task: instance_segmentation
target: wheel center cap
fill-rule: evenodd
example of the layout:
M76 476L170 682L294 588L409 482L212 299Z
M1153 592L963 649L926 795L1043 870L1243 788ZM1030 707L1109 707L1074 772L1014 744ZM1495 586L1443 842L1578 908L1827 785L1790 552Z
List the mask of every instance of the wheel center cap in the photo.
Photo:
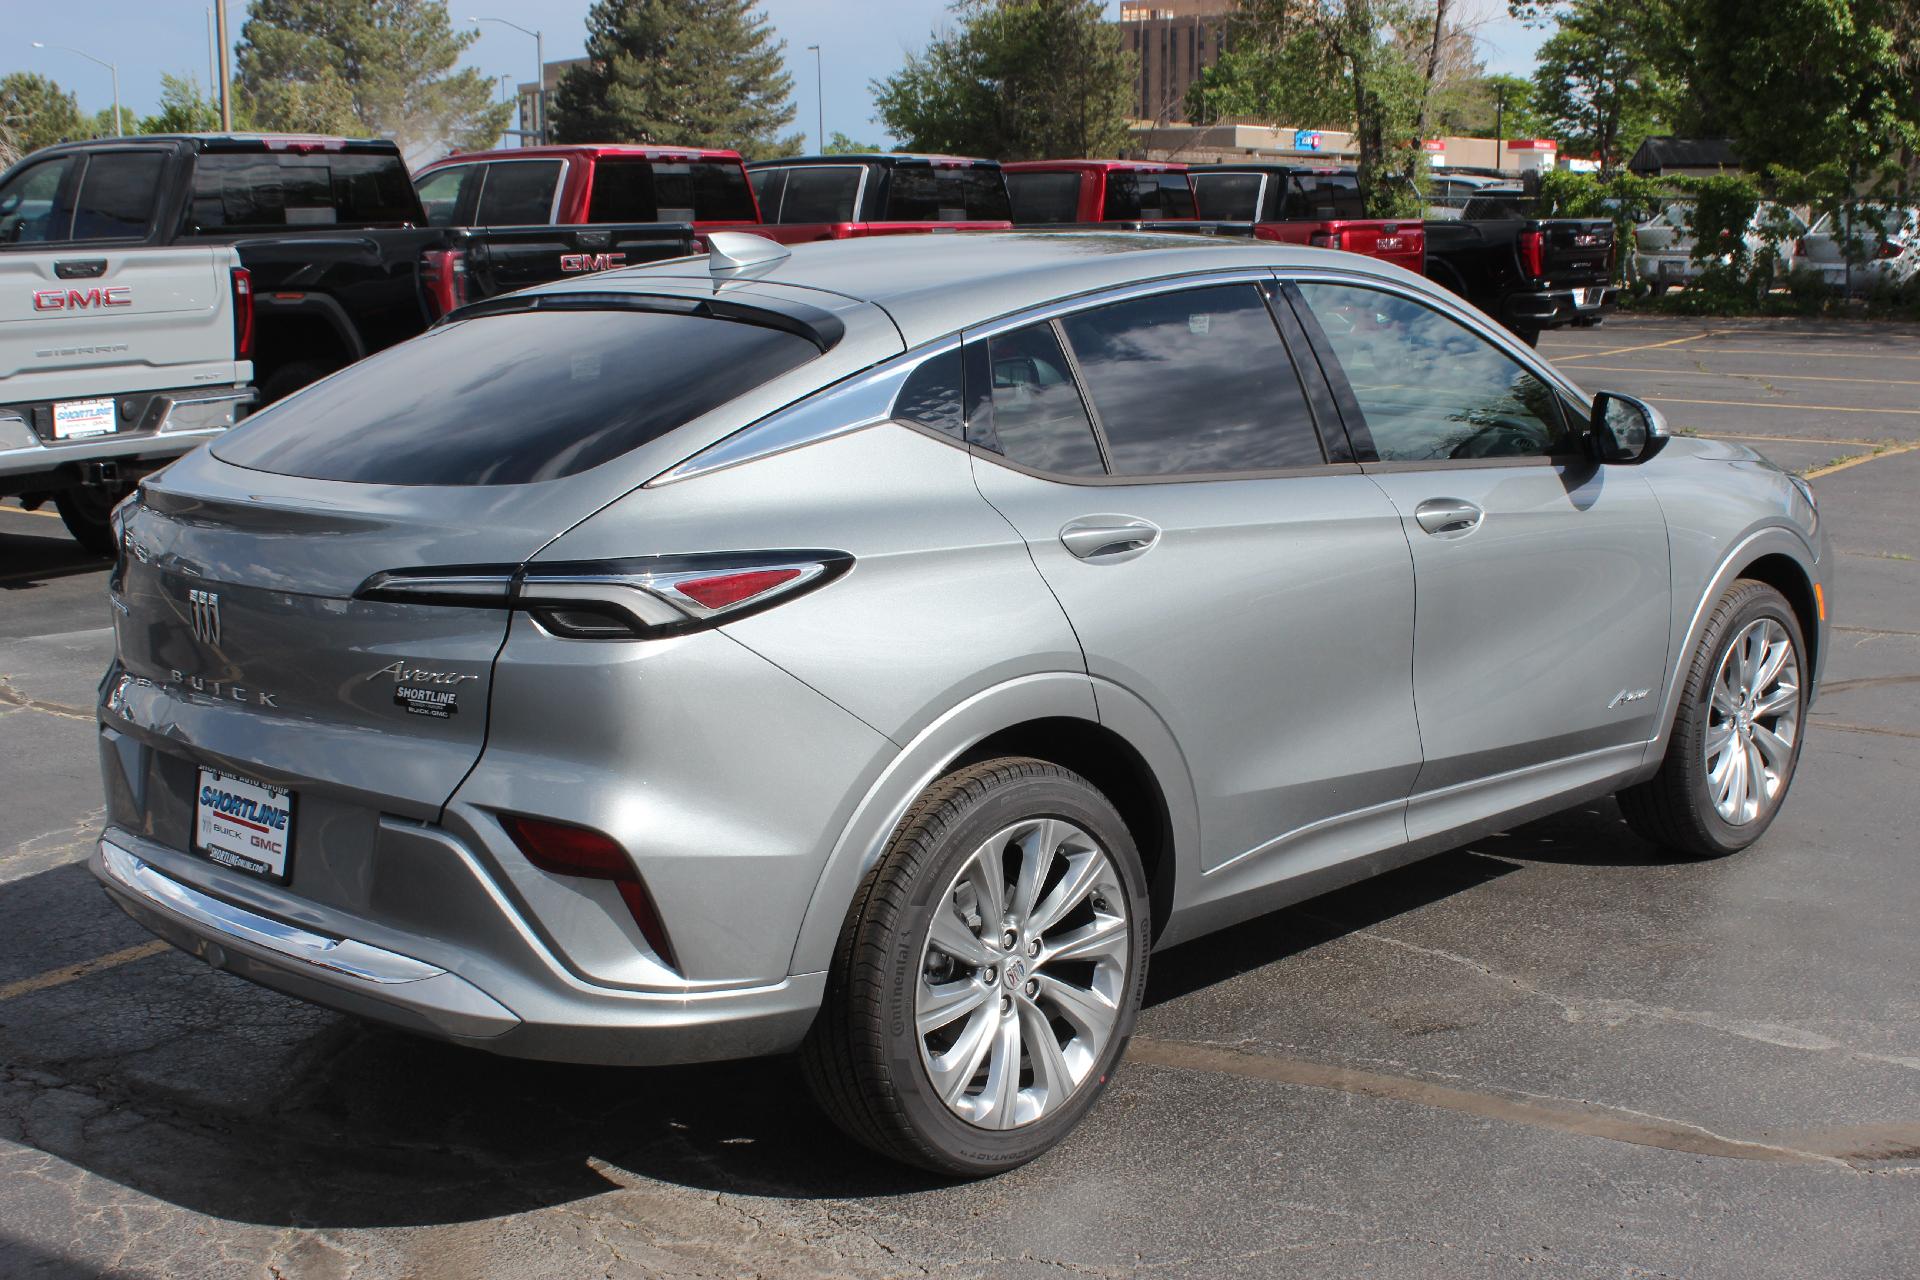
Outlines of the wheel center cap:
M1748 709L1742 708L1738 713L1737 719L1738 727L1743 731L1750 730L1752 723L1752 717L1751 713Z
M1023 984L1026 977L1026 967L1024 961L1019 959L1013 959L1008 961L1003 970L1003 982L1010 989L1017 989Z

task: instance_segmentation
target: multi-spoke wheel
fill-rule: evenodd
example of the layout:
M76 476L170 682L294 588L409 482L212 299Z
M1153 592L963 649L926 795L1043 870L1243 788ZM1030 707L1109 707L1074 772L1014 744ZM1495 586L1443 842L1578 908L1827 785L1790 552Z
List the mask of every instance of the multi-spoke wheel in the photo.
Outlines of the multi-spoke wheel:
M1784 595L1764 582L1740 580L1713 612L1687 671L1673 731L1661 769L1652 779L1619 794L1621 810L1638 832L1654 843L1698 856L1716 856L1740 850L1759 838L1776 814L1790 784L1801 748L1806 663L1801 625Z
M980 1174L1011 1168L1054 1146L1090 1106L1126 1045L1144 984L1148 922L1144 880L1131 835L1109 801L1084 779L1052 763L1004 758L967 768L934 785L907 816L885 855L864 882L840 941L825 1006L803 1054L810 1082L828 1112L856 1137L893 1156L945 1172Z

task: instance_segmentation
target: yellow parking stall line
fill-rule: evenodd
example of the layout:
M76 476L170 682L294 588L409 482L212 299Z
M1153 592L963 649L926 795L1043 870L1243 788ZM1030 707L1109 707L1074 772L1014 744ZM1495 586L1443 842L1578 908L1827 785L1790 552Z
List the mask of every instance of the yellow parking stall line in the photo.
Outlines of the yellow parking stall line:
M1791 354L1796 357L1811 357L1836 359L1920 361L1920 355L1897 354L1877 352L1810 350L1795 344L1790 348L1749 348L1716 346L1711 349L1712 354L1744 354L1778 356ZM1639 347L1622 348L1618 351L1606 351L1581 354L1554 354L1555 360L1592 358L1638 350L1649 350L1659 347L1676 345L1671 342Z
M1820 478L1856 466L1881 459L1908 453L1920 448L1920 443L1916 443L1883 449L1867 454L1833 463L1804 473L1807 479Z
M1746 402L1706 399L1690 399L1674 397L1648 395L1641 398L1658 403L1674 403L1694 405L1710 405L1732 407L1751 407L1776 410L1793 410L1805 412L1834 412L1920 416L1920 408L1904 409L1876 408L1803 404L1795 402Z
M1828 375L1791 375L1734 371L1728 372L1692 369L1654 369L1612 366L1582 365L1584 369L1612 372L1627 372L1670 376L1727 377L1769 381L1807 381L1864 384L1879 386L1920 386L1920 380L1894 380L1867 376L1844 377Z
M1702 333L1655 343L1624 347L1582 354L1574 353L1563 355L1555 354L1555 360L1587 359L1674 346L1703 339L1724 331L1708 331Z
M63 985L87 976L155 955L170 949L170 943L155 938L150 941L74 964L51 970L0 987L0 1002Z

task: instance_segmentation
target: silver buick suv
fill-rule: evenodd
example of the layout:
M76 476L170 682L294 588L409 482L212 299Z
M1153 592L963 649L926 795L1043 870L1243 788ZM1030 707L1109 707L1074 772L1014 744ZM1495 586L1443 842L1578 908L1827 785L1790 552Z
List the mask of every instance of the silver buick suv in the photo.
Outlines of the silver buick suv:
M1655 410L1625 395L1591 395L1448 293L1402 270L1341 252L1171 236L1059 233L892 237L796 247L720 232L709 255L602 274L481 303L276 405L152 478L116 512L115 653L98 705L108 823L91 866L115 901L156 933L233 974L376 1021L507 1055L624 1065L796 1052L816 1097L855 1137L898 1159L961 1175L1006 1170L1052 1147L1092 1106L1128 1045L1152 952L1515 823L1610 793L1647 839L1696 857L1739 851L1766 831L1791 784L1826 643L1827 552L1809 487L1737 445L1670 436Z

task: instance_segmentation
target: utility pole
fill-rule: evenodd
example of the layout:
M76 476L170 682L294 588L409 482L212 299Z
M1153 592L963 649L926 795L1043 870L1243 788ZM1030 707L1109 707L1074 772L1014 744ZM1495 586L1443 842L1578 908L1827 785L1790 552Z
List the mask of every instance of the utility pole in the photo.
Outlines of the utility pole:
M544 44L542 31L531 30L509 20L499 18L468 16L467 21L475 23L492 22L508 26L534 38L536 42L536 76L534 82L534 108L529 119L523 120L521 134L524 145L539 145L547 142Z
M820 44L807 46L808 50L815 53L816 59L817 149L817 153L825 154L827 143L824 127L824 110L823 87L822 54Z
M71 53L109 69L112 80L114 130L116 136L124 136L118 81L117 65L72 47L33 40L32 47L43 49L52 49Z
M229 132L233 129L229 48L226 0L216 0L214 5L218 59L218 73L220 124L222 131Z
M1496 171L1500 171L1502 154L1504 127L1504 84L1499 84L1496 90L1497 95L1496 114L1496 140L1495 166Z
M218 50L219 46L216 36L214 22L214 12L212 7L208 7L205 12L206 16L209 59L209 79L207 90L209 95L217 93L218 81Z

